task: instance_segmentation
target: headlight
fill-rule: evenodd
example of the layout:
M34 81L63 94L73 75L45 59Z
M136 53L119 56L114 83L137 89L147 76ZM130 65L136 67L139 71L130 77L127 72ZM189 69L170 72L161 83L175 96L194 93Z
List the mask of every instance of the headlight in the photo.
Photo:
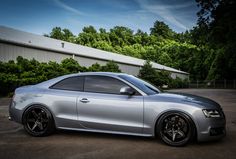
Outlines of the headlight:
M209 110L205 109L203 111L204 115L208 118L217 118L221 117L221 115L219 111L217 110L211 110L213 109Z

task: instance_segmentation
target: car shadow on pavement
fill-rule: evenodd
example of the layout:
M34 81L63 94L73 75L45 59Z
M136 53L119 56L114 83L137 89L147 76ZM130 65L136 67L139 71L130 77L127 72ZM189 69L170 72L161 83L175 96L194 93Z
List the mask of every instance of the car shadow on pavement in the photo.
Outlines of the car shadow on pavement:
M136 140L145 141L143 140L147 141L151 141L154 140L154 142L156 138L149 137L137 136L129 135L113 134L105 133L89 132L80 131L66 130L58 130L54 133L57 135L69 136L74 137L78 137L95 138L99 138L119 140L131 140L138 141Z
M158 137L149 137L137 136L129 135L111 134L105 133L87 132L80 131L64 130L57 130L55 133L56 136L64 136L74 138L78 137L78 138L82 137L83 138L94 139L113 140L120 140L132 142L147 142L151 144L155 143L157 144L164 145L168 146L162 142ZM188 146L192 145L197 146L197 145L202 147L205 146L207 147L213 145L219 145L229 141L225 141L230 139L224 138L223 139L214 141L201 142L197 142L196 138L195 140L194 138L193 141L187 144Z

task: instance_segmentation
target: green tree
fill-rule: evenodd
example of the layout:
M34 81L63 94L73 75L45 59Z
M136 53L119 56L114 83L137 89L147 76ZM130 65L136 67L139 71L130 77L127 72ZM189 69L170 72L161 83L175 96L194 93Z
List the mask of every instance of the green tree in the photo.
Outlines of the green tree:
M91 25L87 27L85 27L82 29L84 33L89 33L93 34L97 33L96 29L92 26Z
M105 41L96 41L93 45L95 48L107 51L115 52L114 48L107 42Z
M89 71L94 72L98 72L102 70L102 68L100 64L96 63L92 65L88 68Z
M95 43L96 45L96 42L100 40L99 32L98 34L96 30L93 26L87 26L89 27L85 27L83 28L83 32L81 32L78 36L75 41L76 41L76 43L87 46L92 47L94 47L94 44L96 47Z
M158 63L168 66L172 66L172 60L168 54L169 53L164 52L159 56L158 61Z
M236 48L236 20L235 22L236 16L235 12L236 8L236 0L216 0L212 1L202 0L196 0L201 9L198 13L199 18L198 20L198 24L205 24L209 28L207 36L208 36L207 42L216 52L214 60L212 62L211 68L208 75L208 78L213 79L236 79L236 56L235 52Z
M65 69L69 71L67 72L73 73L77 73L82 70L81 67L77 61L71 58L66 58L68 59L65 59L61 61L61 66Z
M143 30L138 29L135 35L134 36L134 40L136 44L141 44L142 46L146 46L147 45L149 41L149 37L147 33L142 31Z
M67 41L70 42L76 42L74 41L75 37L72 32L68 29L62 29L59 27L54 27L50 33L49 35L43 35L51 38Z
M134 32L130 29L126 27L118 26L113 27L115 28L110 29L110 39L113 45L113 46L117 45L121 46L134 44L133 33Z
M169 26L164 23L165 22L160 21L156 20L158 21L155 21L154 25L151 29L150 27L151 35L153 35L159 37L159 36L163 38L169 38L173 37L174 33L169 27Z
M150 61L146 61L146 62L140 70L139 73L138 77L139 77L157 86L160 86L160 84L157 78L157 76L156 69L152 67L152 63L151 65Z
M135 33L129 28L121 26L116 26L108 31L102 28L100 28L98 32L93 26L84 27L82 32L78 36L74 36L68 29L62 29L58 27L53 28L49 36L53 38L74 42L83 45L117 53L144 59L149 60L185 71L190 73L192 79L204 80L205 79L236 79L236 56L235 52L236 48L236 30L235 11L236 9L234 0L215 0L211 1L205 0L196 0L201 10L198 12L198 24L191 29L182 33L176 33L163 22L157 20L151 28L151 33L148 34L139 29ZM18 65L14 72L21 72L21 70L29 69L31 66ZM9 69L14 67L14 63L8 63ZM29 64L32 62L22 61ZM83 70L86 68L80 68Z
M106 65L101 67L101 71L108 72L121 72L121 70L119 68L118 63L117 65L114 61L110 61L106 63Z

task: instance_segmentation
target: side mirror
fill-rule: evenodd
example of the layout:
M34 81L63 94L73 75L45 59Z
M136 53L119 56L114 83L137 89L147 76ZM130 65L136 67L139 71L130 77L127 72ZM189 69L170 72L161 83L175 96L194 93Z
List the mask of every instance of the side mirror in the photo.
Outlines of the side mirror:
M134 88L133 90L131 87L122 87L120 90L120 94L125 95L129 95L130 96L135 94Z

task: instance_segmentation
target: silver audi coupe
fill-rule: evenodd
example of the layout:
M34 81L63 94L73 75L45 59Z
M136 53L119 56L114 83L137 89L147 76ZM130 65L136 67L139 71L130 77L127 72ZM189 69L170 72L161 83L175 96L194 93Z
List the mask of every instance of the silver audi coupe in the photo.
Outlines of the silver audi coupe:
M143 136L152 137L158 136L164 143L173 146L183 146L193 139L200 141L215 140L224 137L226 133L225 128L226 121L221 106L217 103L209 99L197 96L185 94L164 93L154 86L134 76L121 73L95 72L89 73L80 73L67 75L59 77L34 85L21 87L16 89L11 103L9 107L9 119L23 124L26 132L33 136L43 136L51 134L56 129L61 129L85 131Z

